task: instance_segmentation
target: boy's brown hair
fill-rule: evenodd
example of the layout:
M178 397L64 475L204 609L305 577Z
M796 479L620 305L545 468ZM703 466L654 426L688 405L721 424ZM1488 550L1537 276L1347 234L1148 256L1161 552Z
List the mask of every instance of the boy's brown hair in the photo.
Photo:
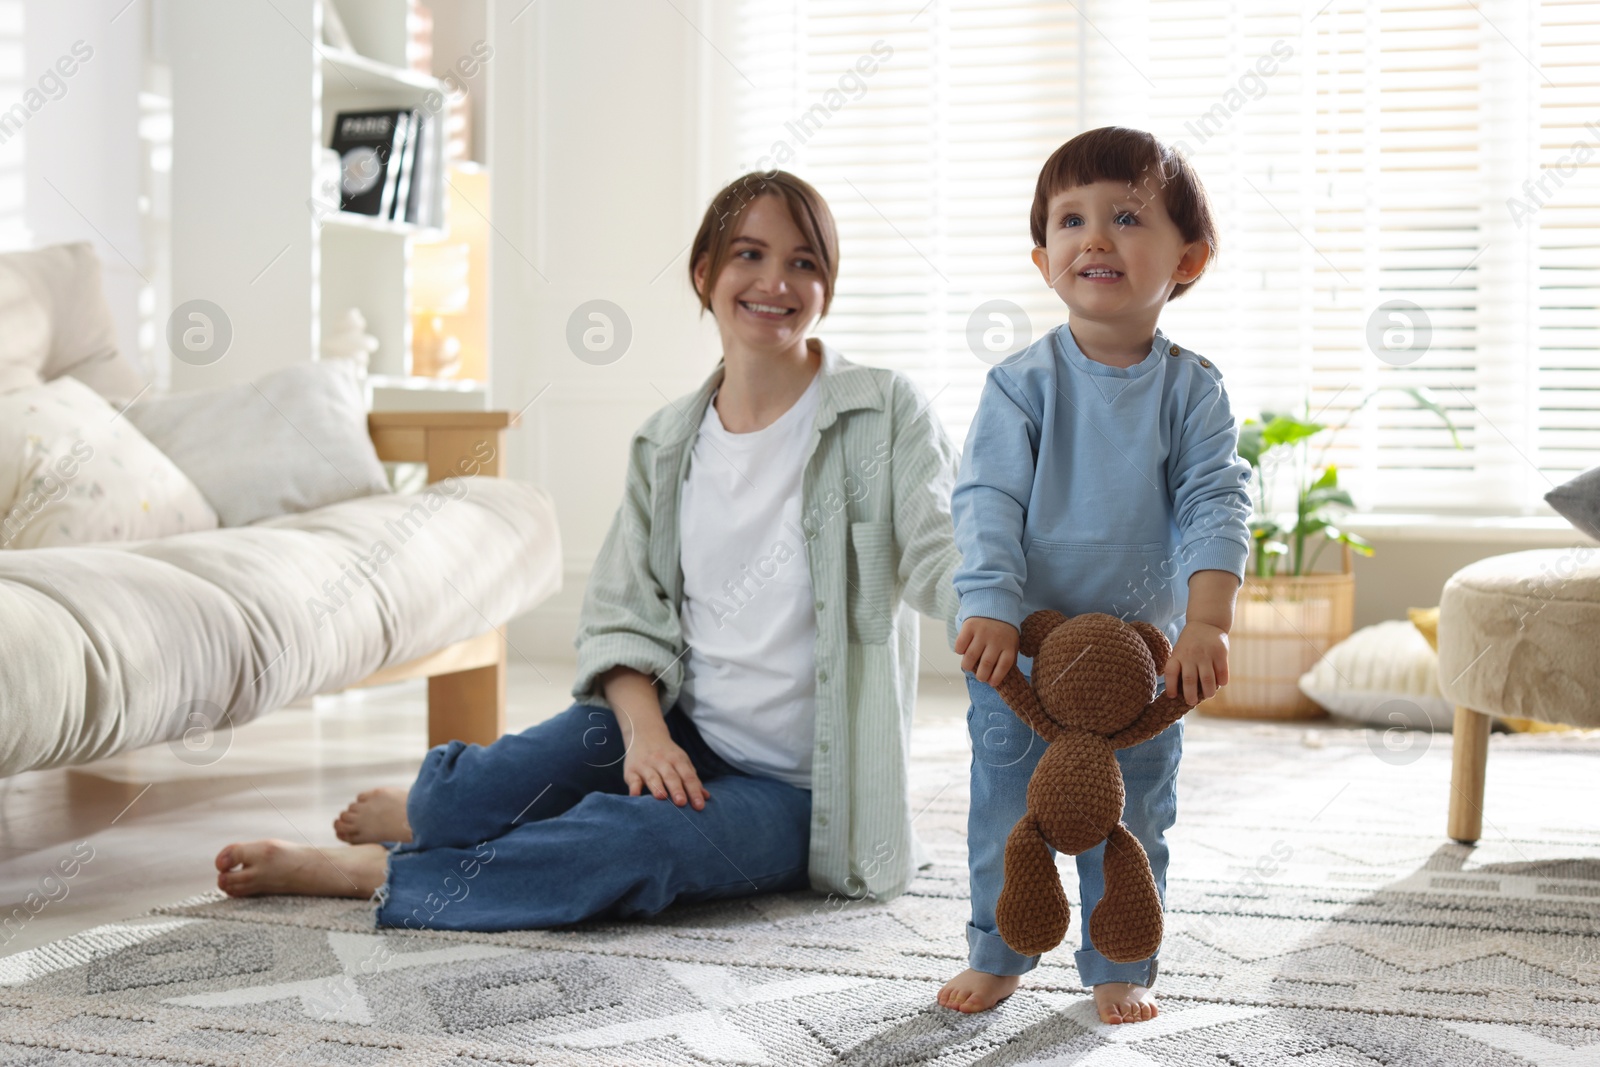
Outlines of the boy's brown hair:
M1138 197L1145 200L1157 193L1186 242L1204 241L1214 257L1218 247L1218 234L1206 192L1197 174L1183 156L1148 132L1131 128L1107 126L1079 133L1057 149L1045 163L1038 178L1030 219L1031 233L1036 247L1045 246L1050 198L1065 190L1103 180L1126 182ZM1178 283L1168 299L1175 299L1194 283Z
M693 287L695 268L703 256L709 257L703 292L698 293L703 310L710 310L712 290L730 255L730 246L744 211L760 197L770 195L780 198L818 260L824 287L822 314L827 314L833 296L839 261L837 229L830 209L820 193L807 182L784 170L752 172L734 180L713 197L690 248L689 275Z

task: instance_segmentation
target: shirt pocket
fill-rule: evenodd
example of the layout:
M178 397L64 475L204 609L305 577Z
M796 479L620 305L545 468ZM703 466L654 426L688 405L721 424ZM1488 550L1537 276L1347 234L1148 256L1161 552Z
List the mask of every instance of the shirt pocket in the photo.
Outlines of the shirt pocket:
M1100 611L1129 621L1144 620L1163 627L1173 616L1177 567L1163 542L1133 543L1070 543L1033 539L1026 552L1027 576L1024 607L1029 612L1050 607L1069 616Z
M849 640L858 643L883 643L888 639L897 607L894 601L896 570L892 523L888 522L851 522L849 529L848 592L848 608Z

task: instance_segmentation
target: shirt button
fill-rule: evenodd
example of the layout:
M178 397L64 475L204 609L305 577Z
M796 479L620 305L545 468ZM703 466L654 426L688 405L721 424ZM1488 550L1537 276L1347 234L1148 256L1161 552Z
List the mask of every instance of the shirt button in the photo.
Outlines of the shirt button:
M825 670L818 670L818 681L825 683L828 681L828 672Z
M1169 355L1175 357L1180 354L1180 347L1174 343L1169 350Z
M1199 362L1201 366L1207 368L1211 367L1211 363L1207 359L1201 358Z
M818 824L821 826L826 826L828 822L827 815L818 815Z
M823 611L825 606L824 601L820 599L815 601L815 610L819 612Z
M826 753L829 749L829 742L825 741L821 741L819 745L819 751Z

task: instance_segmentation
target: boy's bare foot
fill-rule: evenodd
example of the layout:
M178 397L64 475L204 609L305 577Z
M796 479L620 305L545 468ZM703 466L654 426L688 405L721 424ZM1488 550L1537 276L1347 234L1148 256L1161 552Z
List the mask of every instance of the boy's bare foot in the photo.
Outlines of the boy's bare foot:
M380 843L388 841L411 842L412 832L407 820L406 807L409 790L390 787L383 787L362 792L334 821L336 837L350 844Z
M1108 982L1093 986L1094 999L1101 1021L1110 1024L1144 1021L1153 1018L1159 1013L1154 995L1148 987L1129 982Z
M269 839L226 845L215 858L218 888L234 897L262 894L294 894L346 897L370 897L386 880L388 851L381 845L373 844L326 850L281 840Z
M967 1013L974 1013L988 1010L1011 995L1019 985L1020 976L995 975L969 968L945 984L938 993L937 1002L942 1006Z

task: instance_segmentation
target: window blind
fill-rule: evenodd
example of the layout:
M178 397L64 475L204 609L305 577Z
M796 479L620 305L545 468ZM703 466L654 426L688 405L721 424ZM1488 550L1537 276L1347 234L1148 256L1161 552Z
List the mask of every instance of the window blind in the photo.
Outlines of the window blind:
M1537 361L1531 405L1535 417L1534 451L1538 468L1546 476L1532 486L1536 493L1600 463L1600 3L1547 0L1539 5L1534 60L1543 75L1534 85L1537 98L1536 166L1529 165L1513 193L1536 211L1525 227L1533 237L1536 303L1532 316ZM1533 186L1531 191L1521 188L1521 180Z
M920 383L958 442L964 437L987 366L968 342L973 312L999 298L1023 309L1033 338L1067 317L1028 261L1027 215L1037 172L1050 151L1077 131L1110 122L1142 126L1181 148L1206 182L1221 227L1222 249L1204 279L1163 313L1163 330L1218 363L1238 414L1297 410L1339 427L1324 451L1363 507L1525 513L1551 485L1600 461L1600 268L1600 3L1560 0L1178 0L853 3L743 0L737 61L758 87L741 101L737 142L744 167L783 165L816 183L838 215L843 251L839 295L821 332L854 358L903 370ZM1425 388L1455 422L1460 448L1439 419L1400 390ZM876 47L893 52L839 96L842 75Z
M33 243L25 214L25 185L24 154L26 141L25 128L13 118L0 129L0 249L28 249ZM27 74L23 0L0 0L0 113L14 106L31 86Z
M1028 211L1040 163L1079 122L1076 100L1083 28L1070 4L906 0L878 4L845 0L744 1L741 6L737 64L756 85L739 109L738 147L743 170L781 166L805 177L827 198L841 229L841 271L834 304L819 333L856 360L902 370L920 385L959 443L964 438L989 364L975 356L965 339L972 312L989 300L1009 300L1026 312L1032 337L1065 318L1065 311L1029 262ZM1002 351L1010 323L982 317L981 324Z

